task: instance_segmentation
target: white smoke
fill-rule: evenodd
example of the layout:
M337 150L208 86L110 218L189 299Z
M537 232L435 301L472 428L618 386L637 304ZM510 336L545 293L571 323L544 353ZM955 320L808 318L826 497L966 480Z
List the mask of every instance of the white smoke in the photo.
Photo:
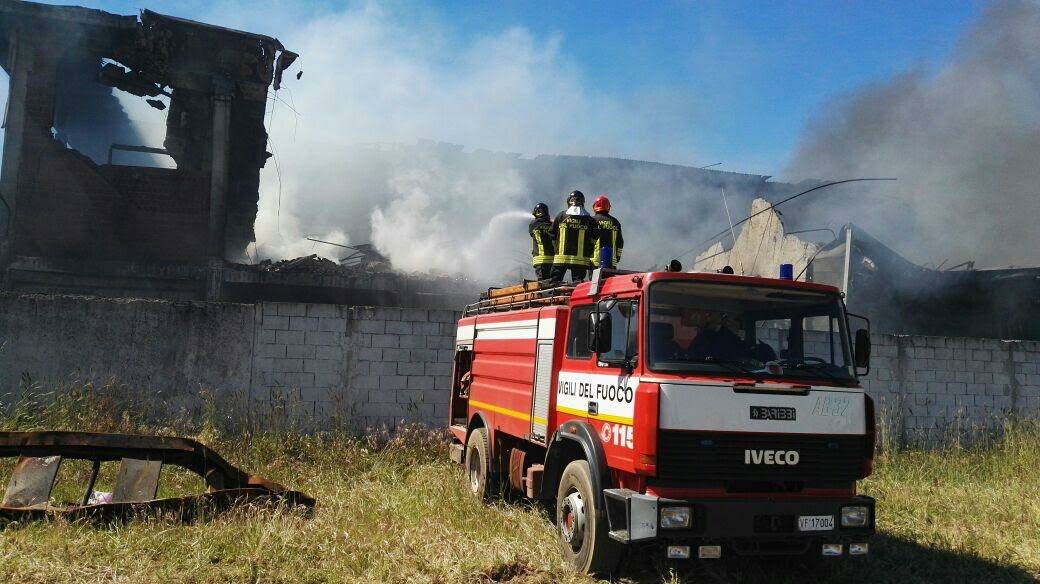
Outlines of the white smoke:
M282 30L260 29L278 36L285 46L303 55L298 65L287 74L286 88L271 98L271 148L275 156L263 171L257 237L261 257L293 257L303 236L340 230L355 244L371 242L401 270L462 274L491 279L531 270L525 213L537 199L558 207L566 191L532 193L509 156L460 157L415 153L394 154L393 143L413 145L424 139L463 144L468 148L527 153L627 154L649 158L664 156L691 158L681 145L674 125L663 116L632 116L633 105L589 89L580 70L566 54L566 39L557 36L539 37L522 28L511 28L494 35L465 40L445 25L405 18L389 9L369 4L325 13ZM690 98L676 95L669 111L681 110ZM291 77L301 68L305 74L300 82Z
M836 225L853 220L916 261L936 264L949 259L948 265L972 259L991 265L1040 263L1040 232L1035 219L1040 216L1040 4L1032 0L1006 0L993 3L963 36L952 58L935 71L916 70L836 99L825 113L812 122L787 173L793 177L843 178L865 176L895 176L897 183L878 183L853 191L855 195L805 201L801 206L814 217L830 217Z

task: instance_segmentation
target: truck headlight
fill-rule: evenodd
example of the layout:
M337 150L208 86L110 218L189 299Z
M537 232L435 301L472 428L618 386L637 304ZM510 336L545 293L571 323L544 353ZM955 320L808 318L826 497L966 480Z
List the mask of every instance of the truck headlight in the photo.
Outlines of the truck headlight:
M660 527L664 529L680 529L689 528L691 524L691 509L687 506L672 506L668 507L663 507L660 512Z
M866 506L846 506L841 508L841 527L864 527L868 525L870 517L870 509Z

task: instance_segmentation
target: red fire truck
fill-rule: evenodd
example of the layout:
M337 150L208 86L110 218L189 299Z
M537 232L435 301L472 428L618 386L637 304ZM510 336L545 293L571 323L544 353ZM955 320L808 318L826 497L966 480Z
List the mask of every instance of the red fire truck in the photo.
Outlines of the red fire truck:
M724 274L596 270L590 282L541 290L536 283L489 291L458 322L450 412L451 458L464 466L472 493L487 498L509 487L532 498L555 502L555 518L564 556L580 570L599 574L615 569L624 546L653 541L672 558L716 558L732 555L858 556L866 554L874 528L874 499L856 494L857 481L871 474L875 437L873 404L857 380L869 366L869 322L850 335L850 318L838 288L814 283Z

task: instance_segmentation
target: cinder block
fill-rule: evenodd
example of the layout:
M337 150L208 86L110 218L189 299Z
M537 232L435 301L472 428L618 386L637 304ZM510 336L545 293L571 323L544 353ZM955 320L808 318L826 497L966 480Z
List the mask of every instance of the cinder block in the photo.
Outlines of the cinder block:
M334 318L340 316L339 306L332 304L307 304L307 315L313 317L329 317Z
M263 372L261 376L260 384L264 385L280 387L293 387L314 386L314 374L302 372Z
M278 303L278 314L284 316L306 316L307 312L307 305L302 303Z
M427 362L425 365L425 374L432 376L450 376L452 367L452 363L431 362Z
M417 323L413 323L413 330L414 334L429 335L439 335L443 334L442 328L443 324L441 323L419 322ZM450 325L450 333L453 337L457 329L454 325Z
M259 342L262 344L275 343L276 341L276 330L260 330Z
M392 391L375 389L371 389L367 394L369 403L377 404L384 403L397 403L397 391Z
M407 379L407 385L408 389L427 390L432 390L434 386L434 378L430 376L409 376Z
M390 390L407 389L407 377L393 375L395 376L381 376L379 379L379 388L382 390Z
M397 397L397 402L399 403L420 404L425 402L425 398L424 394L425 392L419 389L406 389L396 391Z
M277 303L265 302L261 302L257 303L262 306L262 316L274 315L278 315L278 307Z
M383 361L381 362L373 362L369 364L371 374L376 375L396 375L397 371L398 363L393 361Z
M393 320L401 320L401 308L383 307L378 307L374 309L372 317L375 319L388 321Z
M933 394L938 394L947 393L947 384L943 382L938 382L932 381L928 383L928 393Z
M990 384L994 383L994 377L992 373L986 372L974 372L973 374L974 382L979 383Z
M935 371L929 370L919 369L921 370L915 370L913 377L916 381L925 381L930 382L935 381Z
M397 369L396 373L399 375L423 375L425 370L424 363L418 362L401 362L397 364Z
M305 317L290 317L290 330L307 331L316 331L318 327L318 319L315 317Z
M437 357L436 361L443 362L453 362L454 356L454 352L453 348L448 350L437 350Z
M387 348L383 350L383 359L386 361L391 361L406 362L411 360L410 354L412 350L404 349L399 349Z
M951 382L955 380L955 372L951 371L941 370L937 370L935 373L935 380L941 382Z
M342 361L344 357L344 353L341 347L332 345L330 346L321 345L317 346L314 346L315 352L312 358L333 360L338 361Z
M288 345L285 356L290 358L309 359L313 359L315 356L315 347L310 345Z
M325 317L319 317L319 323L318 330L322 331L331 332L342 333L346 332L346 326L347 322L345 318Z
M351 379L350 386L352 389L361 390L374 390L379 388L379 377L375 375L361 375Z
M340 343L341 335L337 333L322 331L308 331L306 334L306 343L314 345L337 345Z
M981 349L977 349L972 352L972 359L978 361L990 361L993 359L993 355L992 351L988 350Z
M339 373L315 373L315 385L321 387L332 387L341 388L345 386L344 380L344 376ZM355 380L359 377L355 377L353 379Z
M955 394L967 394L967 384L959 382L951 382L946 384L946 388L948 393Z
M410 361L415 362L438 362L438 351L426 349L412 349L410 352Z
M363 347L356 350L356 353L358 360L363 361L378 362L383 360L383 349Z
M421 309L402 309L401 319L404 321L419 322L424 322L428 321L428 311Z
M913 356L916 358L926 358L930 359L935 357L934 348L930 347L913 347Z
M388 321L386 324L386 334L405 335L411 335L413 332L413 325L410 321L402 320L400 321Z
M455 312L444 310L430 310L427 314L427 320L432 322L447 323L456 323L458 319Z
M303 344L305 341L304 331L277 330L276 335L276 339L277 343L289 345L290 344Z
M400 336L389 334L372 335L372 346L380 348L398 348L400 345Z
M272 365L272 371L277 372L299 372L303 370L303 359L275 358Z
M262 357L281 358L286 357L286 345L282 344L262 344L257 347L257 354Z
M400 337L400 348L414 349L415 348L427 348L427 337L409 334Z
M386 331L386 321L382 320L357 320L355 326L355 330L362 333L379 334L384 334Z
M454 346L454 337L440 336L428 336L424 338L426 343L425 348L438 350L445 349L452 349Z
M342 365L339 361L312 359L303 359L303 371L314 373L334 373L341 370Z
M270 330L289 330L289 318L284 316L264 316L261 329Z

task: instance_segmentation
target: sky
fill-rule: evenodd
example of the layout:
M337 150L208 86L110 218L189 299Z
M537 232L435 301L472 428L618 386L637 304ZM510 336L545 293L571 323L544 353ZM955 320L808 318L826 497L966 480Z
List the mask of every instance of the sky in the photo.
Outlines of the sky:
M397 33L409 37L411 49L435 60L443 53L445 70L451 70L460 48L511 31L528 35L539 45L551 46L565 64L558 72L579 91L622 104L641 104L619 108L615 115L631 117L630 126L643 126L660 135L659 148L650 137L633 148L610 140L582 144L579 153L645 158L690 165L721 163L720 169L780 176L791 160L800 133L821 104L863 85L911 69L932 67L948 56L961 32L983 7L979 2L943 1L897 2L893 1L847 2L666 1L649 3L516 1L476 2L435 1L419 2L394 0L377 5L397 23ZM233 26L285 39L318 18L361 6L358 2L302 1L249 2L245 1L156 0L146 4L139 0L82 0L81 5L129 15L144 7L163 13ZM487 145L532 154L572 152L525 152L533 144L519 140L513 150L501 142ZM560 131L587 134L590 128L566 128ZM428 135L430 139L448 139L452 136Z

